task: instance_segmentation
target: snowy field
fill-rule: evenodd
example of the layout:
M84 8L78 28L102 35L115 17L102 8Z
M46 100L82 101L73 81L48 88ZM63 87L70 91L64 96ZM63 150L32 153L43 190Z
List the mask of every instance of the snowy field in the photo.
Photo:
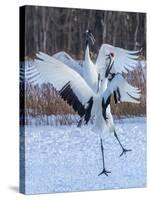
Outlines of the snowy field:
M98 135L91 131L92 125L84 126L81 128L77 128L76 125L68 126L60 126L56 127L46 126L26 126L25 138L26 140L26 193L29 194L55 192L82 191L89 190L110 189L121 188L142 187L146 187L146 118L142 117L116 120L116 129L121 141L126 148L132 149L133 150L120 158L121 149L119 145L112 134L105 134L103 142L105 153L106 169L112 172L107 178L105 175L98 176L102 169L102 160L99 135Z

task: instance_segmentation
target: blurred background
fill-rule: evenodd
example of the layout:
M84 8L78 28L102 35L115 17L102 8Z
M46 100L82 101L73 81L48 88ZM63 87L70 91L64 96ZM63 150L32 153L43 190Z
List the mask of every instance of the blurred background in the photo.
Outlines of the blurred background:
M35 56L38 51L41 51L51 55L60 51L65 51L71 55L76 60L84 60L85 40L85 32L88 28L91 30L96 40L96 45L90 48L91 52L91 57L94 62L101 44L106 43L119 47L131 50L143 49L139 61L139 66L135 71L128 74L127 78L130 83L140 88L142 92L141 104L123 103L115 105L112 98L111 104L113 114L118 118L130 116L142 116L146 114L146 13L105 11L97 10L62 8L31 6L25 6L25 48L24 50L26 65L30 65ZM67 124L71 124L77 121L78 119L71 107L66 104L59 96L51 84L35 85L26 82L26 85L22 84L21 89L22 98L25 98L25 111L26 117L25 124L33 124L33 118L36 119L37 125L42 124L61 124L59 125ZM52 120L52 116L56 116L54 120ZM23 111L23 105L21 109Z
M25 55L30 57L34 56L36 52L40 51L51 54L55 53L59 51L64 50L73 55L77 58L81 58L85 47L85 36L84 34L87 29L91 30L96 39L97 47L93 47L93 52L97 53L99 48L102 43L107 43L127 49L138 49L142 47L145 56L146 46L146 16L144 13L118 12L111 11L89 10L85 9L51 8L52 7L27 6L25 13Z

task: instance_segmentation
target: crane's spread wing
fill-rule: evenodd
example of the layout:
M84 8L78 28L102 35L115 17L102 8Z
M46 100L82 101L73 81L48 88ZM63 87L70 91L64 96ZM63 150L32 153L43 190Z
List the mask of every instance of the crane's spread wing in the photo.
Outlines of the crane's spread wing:
M34 65L34 62L32 60L28 61L27 59L27 61L20 63L20 81L26 81L30 83L37 84L41 84L45 82L44 78L43 80L42 78ZM77 72L82 76L83 76L83 68L81 64L77 61L73 59L70 55L65 52L61 51L53 55L54 58L60 61L65 64L69 67Z
M39 72L36 67L35 68L34 61L32 60L27 60L25 61L20 63L20 83L24 83L26 82L31 83L35 85L35 84L39 84L39 85L44 83L45 81L41 76Z
M59 52L53 55L53 57L57 59L65 64L77 72L78 72L82 77L83 75L82 65L77 61L73 59L70 55L63 51L62 51L60 52Z
M114 55L114 62L113 66L111 70L112 73L120 73L125 72L123 73L128 73L128 71L131 71L135 69L138 65L139 54L141 51L142 50L134 51L127 50L117 47L115 47L111 45L107 44L103 44L100 49L98 55L96 62L97 70L100 73L104 73L101 71L106 70L104 66L104 62L105 56L111 53Z
M91 112L95 95L95 94L80 75L76 72L60 61L51 56L49 56L41 52L37 54L38 59L35 59L34 63L35 69L39 72L41 77L45 79L45 82L50 82L48 83L54 84L53 85L59 93L62 98L70 105L71 105L76 112L80 115L81 118L82 116L87 124L91 116ZM36 78L35 81L37 81Z
M137 88L132 86L125 80L121 74L116 74L110 83L109 83L107 88L103 95L102 99L102 103L103 115L106 120L106 110L108 106L110 103L111 96L114 95L114 99L115 103L120 102L127 102L136 103L140 103L139 98L140 100L141 93L140 95L140 90Z

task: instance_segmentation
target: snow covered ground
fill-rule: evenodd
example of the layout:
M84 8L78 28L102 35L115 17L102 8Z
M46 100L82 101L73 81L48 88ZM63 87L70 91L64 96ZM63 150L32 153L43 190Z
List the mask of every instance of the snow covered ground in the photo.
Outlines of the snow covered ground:
M91 131L92 125L82 127L81 129L76 127L76 125L68 126L60 126L56 127L46 126L25 126L26 151L26 193L28 194L57 192L80 191L91 190L108 189L121 188L142 187L146 187L146 118L143 117L139 118L135 118L116 120L116 126L118 135L124 146L133 150L120 158L121 149L114 137L113 134L105 134L103 142L105 153L106 169L112 172L107 178L105 175L98 176L102 169L102 161L99 135Z

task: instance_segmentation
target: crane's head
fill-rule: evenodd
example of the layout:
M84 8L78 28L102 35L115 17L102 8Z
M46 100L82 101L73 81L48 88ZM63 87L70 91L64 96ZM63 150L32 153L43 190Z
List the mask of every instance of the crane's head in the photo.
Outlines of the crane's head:
M95 39L91 31L90 30L86 30L85 34L86 36L86 44L89 44L90 40L93 46L95 42Z

